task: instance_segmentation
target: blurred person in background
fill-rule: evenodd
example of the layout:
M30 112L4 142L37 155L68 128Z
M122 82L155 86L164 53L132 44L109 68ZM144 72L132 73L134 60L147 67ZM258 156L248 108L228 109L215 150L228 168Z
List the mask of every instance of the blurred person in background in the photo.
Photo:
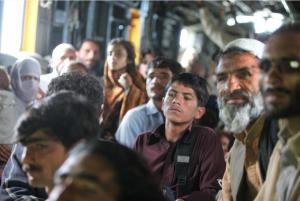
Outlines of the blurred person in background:
M113 138L116 130L119 124L128 110L133 108L146 102L147 98L145 84L145 80L137 70L134 62L135 56L134 47L130 42L125 40L121 38L117 38L110 41L107 50L107 60L104 67L104 107L102 123L103 127L103 132L105 138Z
M73 60L76 60L76 51L74 47L70 44L66 43L63 43L58 45L53 49L52 54L50 65L51 69L52 67L52 72L47 74L41 75L41 81L40 86L41 90L44 94L47 93L49 83L50 83L52 79L58 77L60 74L61 76L61 71L63 68L63 66Z
M106 141L98 141L94 140L87 143L82 143L76 146L70 153L68 158L55 175L55 186L47 201L64 201L68 200L77 201L159 201L164 201L161 190L159 188L159 184L155 177L153 176L145 162L135 153L131 150L119 144Z
M103 68L101 65L100 58L101 60L100 53L100 47L97 41L92 39L83 39L81 43L76 54L78 59L87 66L88 72L96 76L97 77L102 77L103 75Z

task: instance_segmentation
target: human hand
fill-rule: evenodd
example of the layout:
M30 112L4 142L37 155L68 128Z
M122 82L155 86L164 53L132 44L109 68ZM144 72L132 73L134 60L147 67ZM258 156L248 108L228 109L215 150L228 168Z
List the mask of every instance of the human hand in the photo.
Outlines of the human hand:
M131 76L127 73L123 73L118 80L119 84L126 90L126 89L130 88L130 87L133 83Z

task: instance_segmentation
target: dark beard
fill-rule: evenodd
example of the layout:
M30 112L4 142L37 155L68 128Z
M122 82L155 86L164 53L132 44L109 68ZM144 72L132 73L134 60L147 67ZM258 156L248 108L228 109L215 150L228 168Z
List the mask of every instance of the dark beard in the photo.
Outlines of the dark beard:
M272 108L270 108L265 105L266 111L268 116L276 119L290 117L295 116L299 116L300 114L300 82L299 82L293 91L287 90L285 90L286 96L287 94L290 98L290 102L288 106L284 107L278 104L276 105L272 105Z

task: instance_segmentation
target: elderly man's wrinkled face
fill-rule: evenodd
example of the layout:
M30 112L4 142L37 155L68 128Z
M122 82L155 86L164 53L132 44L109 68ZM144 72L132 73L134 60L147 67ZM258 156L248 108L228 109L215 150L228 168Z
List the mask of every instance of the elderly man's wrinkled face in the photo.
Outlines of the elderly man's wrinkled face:
M61 70L62 70L63 66L67 64L71 61L74 61L76 58L76 54L75 50L71 49L63 49L65 50L61 50L61 52L54 57L52 59L52 67L58 71L59 74Z
M277 118L299 115L300 113L300 33L283 33L278 35L271 37L267 44L264 54L264 58L261 63L261 67L263 74L262 85L262 89L264 97L265 106L267 113L273 117L279 117Z
M244 130L252 119L257 117L261 112L263 107L262 98L259 92L259 75L260 77L259 63L258 59L252 54L245 52L241 52L237 53L231 53L220 59L216 72L217 74L217 79L218 101L220 112L220 117L230 132L238 133Z
M82 153L78 155L71 155L61 167L56 174L55 181L55 186L49 197L48 201L64 201L68 200L77 201L83 201L87 200L92 201L114 201L118 200L119 194L119 187L117 183L116 175L113 170L109 163L102 156L90 154Z

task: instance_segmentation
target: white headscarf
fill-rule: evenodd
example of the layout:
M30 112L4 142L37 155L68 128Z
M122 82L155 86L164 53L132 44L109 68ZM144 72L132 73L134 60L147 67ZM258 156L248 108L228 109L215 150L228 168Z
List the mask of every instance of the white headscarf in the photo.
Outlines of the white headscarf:
M26 106L30 104L33 100L34 101L37 95L39 87L39 82L41 71L41 67L38 61L32 58L28 57L25 58L20 59L19 58L13 66L11 72L11 84L14 92L16 96L26 104ZM28 75L26 76L32 76L38 79L39 80L30 79L32 80L26 80L22 81L20 77Z

